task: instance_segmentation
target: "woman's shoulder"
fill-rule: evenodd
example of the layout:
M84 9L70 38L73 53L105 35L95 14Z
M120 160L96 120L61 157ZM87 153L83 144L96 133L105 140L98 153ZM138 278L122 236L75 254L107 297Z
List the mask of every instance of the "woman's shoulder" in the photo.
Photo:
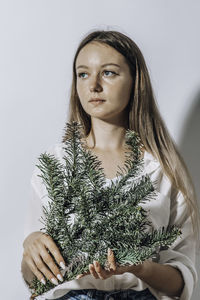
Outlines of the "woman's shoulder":
M42 154L44 154L53 155L54 157L62 162L63 162L63 158L65 154L64 147L63 149L64 144L62 143L55 143L46 147L46 150L41 152L39 156L36 161L36 163L34 167L33 174L33 178L34 178L39 174L41 173L38 167L39 163L39 159Z
M62 159L65 154L64 145L66 145L62 142L58 143L56 143L51 145L48 147L47 148L46 152L49 154L54 155L56 158L61 159Z
M47 191L45 186L41 177L42 174L40 168L38 167L40 164L39 157L38 157L34 166L30 182L31 182L31 186L33 187L35 191L40 197L41 198L47 194ZM62 143L55 143L46 147L46 150L41 152L40 156L41 155L46 153L47 154L52 155L62 163L64 162L64 159L63 159L65 152L63 148L64 144Z
M168 195L168 197L171 193L172 184L170 179L169 178L166 174L158 159L153 155L149 152L145 150L144 153L143 160L144 158L144 173L149 175L157 190L163 194Z
M143 155L144 166L144 170L149 173L152 173L156 171L156 170L160 170L161 172L161 166L159 160L149 152L146 150L144 150Z

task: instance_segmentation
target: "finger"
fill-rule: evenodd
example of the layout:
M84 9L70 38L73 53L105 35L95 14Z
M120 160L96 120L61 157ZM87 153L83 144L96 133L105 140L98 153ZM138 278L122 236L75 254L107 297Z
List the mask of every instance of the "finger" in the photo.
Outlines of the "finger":
M76 279L79 279L85 276L84 274L80 274L76 276Z
M43 274L44 274L45 277L55 285L58 285L58 281L57 280L53 273L52 273L44 262L41 258L40 256L33 256L33 260L38 270L39 271Z
M79 279L85 276L90 274L89 270L88 272L85 272L76 276L76 279Z
M55 259L58 265L64 270L66 267L65 262L58 248L53 240L49 235L45 235L44 245L45 243L45 245L51 253Z
M26 262L28 266L32 272L36 277L42 284L46 284L46 281L44 275L40 272L32 259L27 260Z
M115 271L116 269L116 264L114 255L113 251L109 248L108 249L107 259L109 264L109 268Z
M89 264L89 270L91 275L97 279L99 278L99 277L96 271L95 270L94 266L92 265L94 264Z
M40 274L38 272L42 273L42 276L45 277L50 280L55 284L58 284L57 280L55 276L61 281L63 281L63 279L56 264L53 260L51 256L44 245L45 244L47 240L49 240L54 241L48 235L41 233L38 236L38 233L32 237L34 239L30 239L30 245L28 244L27 243L24 252L25 261L29 260L29 262L34 270L33 274L37 277L36 274ZM54 271L52 272L50 271L48 267L48 263L49 263L49 267ZM43 258L40 257L41 253L43 257ZM55 244L54 242L51 243Z
M59 269L51 256L47 251L44 246L43 248L40 252L41 257L42 259L48 267L50 270L55 276L59 280L60 280L62 283L63 279L62 275Z
M107 271L100 266L99 262L95 261L94 260L93 264L96 272L100 279L102 279L102 280L107 278L111 276L112 275L112 271Z

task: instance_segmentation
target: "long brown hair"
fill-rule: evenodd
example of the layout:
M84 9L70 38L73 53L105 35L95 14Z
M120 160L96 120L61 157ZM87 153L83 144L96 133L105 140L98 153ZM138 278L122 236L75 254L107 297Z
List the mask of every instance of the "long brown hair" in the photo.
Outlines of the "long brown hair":
M181 190L187 204L189 214L192 219L194 233L199 237L199 215L196 195L192 181L183 159L178 151L175 143L172 139L164 123L158 110L152 88L148 70L143 56L140 50L133 40L128 37L124 34L117 31L105 31L96 30L88 34L80 43L75 54L73 65L73 76L69 108L69 113L67 122L77 121L82 123L84 135L87 136L91 130L91 118L83 109L78 96L76 88L76 73L75 66L77 57L81 49L87 44L93 41L109 45L115 49L125 57L130 69L134 82L127 109L128 113L128 128L138 133L145 148L149 152L159 161L164 172L168 177L177 191ZM62 140L64 143L67 137L65 133Z

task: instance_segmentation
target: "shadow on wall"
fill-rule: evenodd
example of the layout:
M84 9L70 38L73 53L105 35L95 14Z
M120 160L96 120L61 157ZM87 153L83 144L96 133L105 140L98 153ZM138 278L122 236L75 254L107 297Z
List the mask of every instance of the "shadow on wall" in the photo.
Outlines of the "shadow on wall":
M183 128L179 145L179 149L185 161L190 173L194 183L196 190L197 197L199 206L200 208L200 90L192 102L193 104L185 120L185 124ZM197 284L193 295L191 300L195 300L199 299L200 292L200 288L198 284ZM199 279L198 283L200 282L200 272L199 268L200 260L200 253L198 253L196 264Z
M200 95L200 91L199 91L196 96L194 100L195 101L192 101L193 104L186 118L184 127L183 128L180 141L178 146L181 153L186 163L193 180L196 190L198 196L199 194L200 195ZM198 197L198 201L200 205L200 196Z

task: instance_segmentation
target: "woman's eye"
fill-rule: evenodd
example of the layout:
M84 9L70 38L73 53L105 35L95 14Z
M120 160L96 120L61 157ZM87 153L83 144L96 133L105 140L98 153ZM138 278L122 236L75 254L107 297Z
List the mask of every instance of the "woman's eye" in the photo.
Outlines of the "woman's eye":
M116 75L116 73L112 71L108 71L106 70L105 69L104 74L109 77L113 75ZM110 75L109 76L109 74L110 74Z
M102 72L104 73L103 74L107 77L109 77L117 75L117 73L113 71L110 71L106 70ZM79 78L83 78L84 79L88 77L88 74L84 72L79 73L77 74Z
M83 72L82 73L78 73L78 77L82 78L86 78L85 74L86 76L87 74Z

